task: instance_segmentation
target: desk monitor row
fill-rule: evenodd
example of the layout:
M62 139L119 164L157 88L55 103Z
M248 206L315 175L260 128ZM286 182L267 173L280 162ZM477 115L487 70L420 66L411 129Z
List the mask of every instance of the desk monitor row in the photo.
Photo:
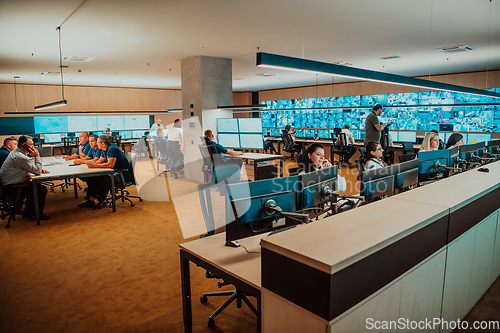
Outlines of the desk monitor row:
M337 166L334 166L302 175L249 182L228 184L226 188L226 244L236 240L267 232L285 227L294 225L306 220L310 217L324 212L324 204L332 199L331 191L335 191L337 187ZM280 209L273 209L277 205Z
M302 129L294 129L296 133L295 134L295 138L312 139L316 137L316 136L320 139L331 140L332 136L332 133L336 133L336 129ZM353 134L354 139L363 141L365 137L365 130L350 130ZM274 137L280 137L282 134L283 128L269 128L268 135Z
M218 133L218 143L227 148L246 149L263 149L264 147L263 134L236 134Z
M487 133L474 133L456 132L463 136L463 140L464 144L474 144L480 142L486 141L490 141L491 139L491 134ZM439 138L446 144L453 132L439 132ZM428 132L424 133L427 135Z
M262 118L217 118L217 133L231 133L235 134L240 133L263 133L262 122Z

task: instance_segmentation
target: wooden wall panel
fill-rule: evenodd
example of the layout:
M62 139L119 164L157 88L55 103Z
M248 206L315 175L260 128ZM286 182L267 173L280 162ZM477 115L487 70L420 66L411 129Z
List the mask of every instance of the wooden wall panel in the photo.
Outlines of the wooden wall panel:
M361 93L361 82L352 82L354 83L347 84L347 94L350 96L360 95Z
M116 92L117 88L103 88L103 94L106 98L103 99L102 104L102 110L105 111L110 111L115 110L117 109L117 105Z
M478 89L486 89L487 85L488 87L487 80L487 73L485 72L479 72L474 74L474 87Z
M233 105L251 105L252 103L252 93L250 92L233 92Z

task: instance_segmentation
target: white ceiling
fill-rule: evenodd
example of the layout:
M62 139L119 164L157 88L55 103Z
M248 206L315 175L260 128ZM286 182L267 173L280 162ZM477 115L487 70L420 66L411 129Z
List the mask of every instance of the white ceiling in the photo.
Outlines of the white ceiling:
M333 78L328 76L258 68L255 64L256 53L260 51L327 62L347 61L357 67L409 76L500 69L500 0L232 0L88 0L78 9L83 0L0 0L0 83L12 83L15 76L19 76L18 83L60 84L60 76L41 76L42 71L59 71L58 27L62 22L62 55L94 57L89 63L65 62L64 83L72 85L167 88L181 89L180 63L182 59L200 55L229 58L233 59L233 90L238 91L257 90L332 82ZM436 48L468 44L476 50L455 54L437 52ZM383 61L379 58L396 55L402 58ZM273 73L272 77L258 77L263 73ZM339 77L333 82L342 82Z

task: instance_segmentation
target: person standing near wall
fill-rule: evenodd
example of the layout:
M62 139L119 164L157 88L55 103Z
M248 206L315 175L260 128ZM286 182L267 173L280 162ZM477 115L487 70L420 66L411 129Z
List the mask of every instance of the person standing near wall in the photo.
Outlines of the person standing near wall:
M379 122L378 116L382 115L381 114L383 109L381 105L377 104L373 109L372 113L366 118L365 126L365 130L366 134L364 140L365 146L370 142L376 142L380 143L381 131L387 126L384 124Z

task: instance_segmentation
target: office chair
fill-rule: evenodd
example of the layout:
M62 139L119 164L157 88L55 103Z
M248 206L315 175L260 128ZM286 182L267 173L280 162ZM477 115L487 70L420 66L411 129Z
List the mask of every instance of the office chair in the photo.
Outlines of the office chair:
M345 159L347 158L346 157L350 152L350 146L349 146L347 141L347 137L345 133L339 133L336 139L334 136L334 133L331 133L333 143L335 143L330 146L331 148L331 161L333 165L334 163L334 154L340 155L339 156L339 162L338 166L340 167L344 165L350 167L349 161ZM336 145L339 144L341 145Z
M414 147L413 143L409 142L402 142L402 152L405 156L408 152L413 152L414 148Z
M161 169L158 167L162 164L165 165L165 170L160 172L157 176L161 176L165 173L170 171L169 161L168 157L167 148L167 141L165 140L156 140L154 144L154 148L157 152L156 156L157 166L157 170Z
M213 182L213 159L212 155L208 150L208 146L204 144L200 144L199 148L203 161L202 171L204 175L204 183Z
M126 169L119 169L114 171L119 172L120 182L115 183L115 188L113 189L117 195L115 197L116 201L120 199L123 203L126 199L130 203L132 207L136 204L130 199L133 198L139 199L139 203L143 201L142 197L137 196L133 196L125 189L128 187L136 184L135 179L134 172L135 168L136 156L134 153L127 153L127 159L132 167L131 172L131 178L129 181L125 181L124 177L124 173L130 171ZM112 206L112 198L105 199L107 204L108 202L110 209Z
M201 239L215 234L215 222L213 206L212 205L211 190L215 188L220 193L225 192L225 186L228 181L222 181L224 182L202 184L198 185L198 190L202 212L207 229L207 233L200 236ZM209 316L208 325L211 328L215 326L215 318L229 305L235 300L237 301L237 307L242 308L242 300L247 305L256 316L258 316L257 311L246 295L242 291L237 288L236 290L212 292L204 293L200 298L200 302L205 305L208 301L208 297L221 296L230 296L216 311ZM222 279L207 270L205 275L207 279L213 279L211 278ZM223 280L223 282L218 282L218 288L227 285L231 284Z
M283 133L282 136L283 146L282 150L286 152L291 153L290 159L293 160L295 159L294 155L300 152L301 148L299 144L295 143L292 138L292 135L288 133ZM288 157L284 156L283 159L284 160Z
M149 158L148 153L148 149L145 135L139 139L139 141L133 146L132 150L136 155L137 156L137 160L141 160L143 159L148 160Z
M415 154L411 154L399 155L398 158L400 162L401 163L409 161L415 159L417 157L417 153L413 153Z
M383 158L385 162L389 165L394 164L395 149L390 147L389 136L388 134L383 134L381 140L381 146L383 150Z
M177 173L181 171L184 167L184 158L182 152L181 154L180 146L180 142L176 141L168 141L167 144L167 155L169 160L170 172L171 176L172 176L176 179L178 178Z
M40 157L49 157L53 156L53 147L39 147L37 148Z
M15 215L21 213L20 209L22 205L23 198L21 196L23 187L24 188L32 185L29 183L21 184L17 184L11 185L12 191L7 192L5 189L0 180L0 209L1 213L0 218L5 219L8 215L9 217L8 221L4 228L10 228L10 224L11 220L15 220Z

